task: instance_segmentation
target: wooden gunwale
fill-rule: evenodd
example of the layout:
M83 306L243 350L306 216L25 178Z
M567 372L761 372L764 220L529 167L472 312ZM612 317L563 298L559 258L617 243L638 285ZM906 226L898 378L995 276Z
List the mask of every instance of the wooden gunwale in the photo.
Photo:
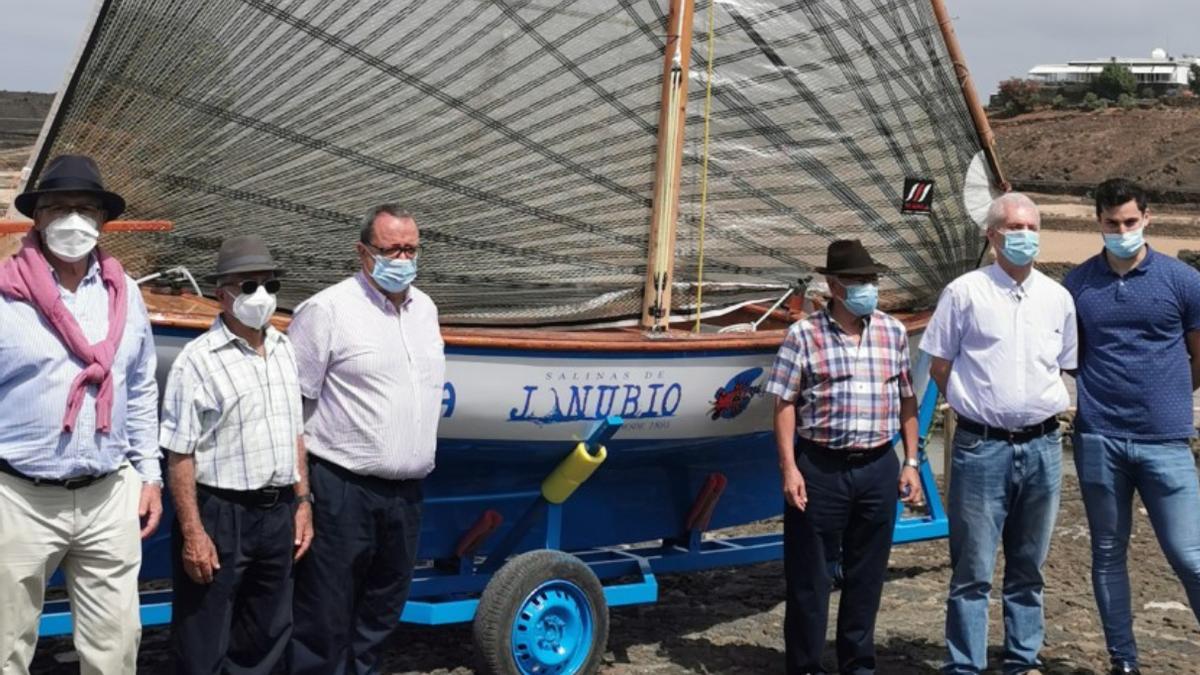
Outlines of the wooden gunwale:
M524 351L651 353L761 350L766 351L777 349L786 334L786 329L765 330L754 333L698 334L685 329L674 329L654 337L621 329L573 331L501 328L468 328L444 326L441 333L448 347ZM189 294L165 295L142 289L152 323L160 327L201 331L208 328L218 313L218 306L215 301ZM894 313L913 332L924 329L932 312ZM286 316L277 316L272 324L285 331L290 321Z

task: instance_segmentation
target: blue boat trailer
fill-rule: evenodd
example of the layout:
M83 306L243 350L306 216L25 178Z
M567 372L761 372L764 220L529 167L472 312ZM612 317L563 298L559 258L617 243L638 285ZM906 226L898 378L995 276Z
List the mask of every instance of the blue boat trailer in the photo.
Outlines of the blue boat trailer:
M563 503L604 459L604 445L624 424L618 416L599 421L590 434L547 479L541 489L507 494L506 498L529 499L529 508L500 541L485 555L476 554L503 522L498 513L488 511L461 537L455 558L421 562L415 571L411 591L400 621L429 626L475 622L476 645L488 673L561 673L590 672L602 656L607 639L608 607L655 603L658 596L657 575L747 565L779 560L783 557L783 532L727 537L708 534L708 522L725 486L725 476L713 472L697 495L677 537L644 543L563 551L560 546L563 530ZM948 522L925 448L938 400L937 386L930 380L924 384L919 411L919 471L928 511L912 515L898 502L894 544L901 544L947 537ZM141 593L141 621L146 627L170 624L172 591L154 590ZM69 635L73 629L67 600L47 602L38 629L41 636ZM528 551L530 533L539 532L538 547ZM573 467L583 467L583 476L559 475ZM168 503L163 516L164 528L174 516ZM155 560L156 567L169 566L169 561Z

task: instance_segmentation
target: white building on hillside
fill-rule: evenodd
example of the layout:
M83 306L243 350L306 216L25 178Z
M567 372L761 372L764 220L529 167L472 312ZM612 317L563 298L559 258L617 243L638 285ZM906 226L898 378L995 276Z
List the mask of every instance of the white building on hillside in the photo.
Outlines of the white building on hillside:
M1149 58L1118 58L1072 61L1065 64L1055 64L1037 65L1029 71L1030 78L1051 86L1084 83L1092 81L1099 75L1105 66L1114 63L1127 67L1134 75L1140 87L1149 86L1160 88L1187 86L1190 81L1192 65L1200 65L1200 58L1186 55L1179 58L1170 57L1165 50L1155 49Z

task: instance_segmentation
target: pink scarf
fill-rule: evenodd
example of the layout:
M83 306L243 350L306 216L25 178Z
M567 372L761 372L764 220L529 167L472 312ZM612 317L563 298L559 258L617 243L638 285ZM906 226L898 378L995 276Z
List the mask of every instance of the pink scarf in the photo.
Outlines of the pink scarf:
M125 274L120 262L97 249L101 278L107 289L109 322L107 336L102 342L90 345L73 316L64 304L49 265L39 247L40 236L32 229L22 242L22 248L10 259L0 265L0 295L33 305L53 328L62 342L74 356L84 363L84 369L74 380L69 391L63 423L63 430L71 433L83 402L87 384L99 384L96 406L97 431L109 433L111 426L114 389L111 368L124 331L127 309L127 291Z

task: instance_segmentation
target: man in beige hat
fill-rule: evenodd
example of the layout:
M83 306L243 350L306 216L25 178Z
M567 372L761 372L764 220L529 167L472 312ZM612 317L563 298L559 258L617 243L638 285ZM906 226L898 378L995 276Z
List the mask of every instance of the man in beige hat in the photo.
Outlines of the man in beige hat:
M168 453L170 486L178 516L173 531L174 596L171 640L177 671L185 675L229 672L266 675L274 670L292 633L292 563L305 554L313 535L302 434L303 421L295 358L288 338L270 324L283 271L258 236L239 236L225 240L218 255L216 271L211 276L222 311L210 329L183 348L171 367L163 403L160 444Z

